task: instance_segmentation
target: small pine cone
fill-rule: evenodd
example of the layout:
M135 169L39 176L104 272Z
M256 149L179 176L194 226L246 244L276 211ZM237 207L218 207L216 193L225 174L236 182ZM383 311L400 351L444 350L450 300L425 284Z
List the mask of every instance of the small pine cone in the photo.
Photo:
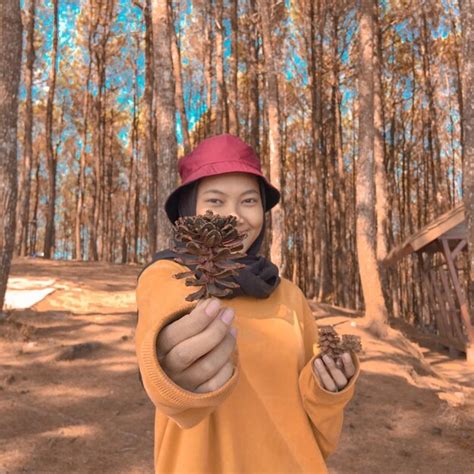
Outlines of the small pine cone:
M321 351L321 355L328 355L333 358L337 358L342 352L340 346L340 338L336 331L332 326L328 325L324 326L319 326L319 340L318 344Z
M341 345L344 351L352 351L357 353L361 352L362 349L361 340L360 336L354 335L343 335L342 338L342 343Z

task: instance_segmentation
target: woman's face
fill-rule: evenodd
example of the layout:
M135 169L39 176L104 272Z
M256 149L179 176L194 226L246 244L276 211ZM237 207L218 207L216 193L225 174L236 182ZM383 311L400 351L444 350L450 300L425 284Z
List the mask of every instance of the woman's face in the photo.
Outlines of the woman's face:
M245 173L225 173L225 174L204 178L200 180L197 191L196 214L203 214L208 210L223 216L232 215L237 218L237 228L240 233L246 233L247 235L243 242L244 247L242 252L246 252L259 235L263 225L264 217L263 204L261 200L259 184L256 176Z

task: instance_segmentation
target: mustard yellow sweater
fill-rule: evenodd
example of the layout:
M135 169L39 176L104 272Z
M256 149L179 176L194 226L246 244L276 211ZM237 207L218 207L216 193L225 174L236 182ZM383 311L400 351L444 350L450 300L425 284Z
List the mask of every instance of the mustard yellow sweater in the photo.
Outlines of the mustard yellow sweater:
M158 333L167 323L192 310L197 304L185 301L185 297L197 289L185 285L184 279L177 280L171 276L187 269L174 261L160 260L148 267L140 277L137 289L137 300L139 316L135 337L137 358L145 389L156 408L155 416L154 460L156 473L210 474L233 473L257 474L262 473L327 473L325 458L336 450L342 427L344 407L352 397L360 370L358 357L353 353L356 374L342 391L335 393L322 389L312 368L313 361L317 356L317 328L309 306L301 290L287 279L283 280L267 300L244 296L222 301L235 310L234 326L238 328L237 347L234 357L236 368L230 380L217 391L206 393L193 393L178 386L164 373L157 359L155 347Z

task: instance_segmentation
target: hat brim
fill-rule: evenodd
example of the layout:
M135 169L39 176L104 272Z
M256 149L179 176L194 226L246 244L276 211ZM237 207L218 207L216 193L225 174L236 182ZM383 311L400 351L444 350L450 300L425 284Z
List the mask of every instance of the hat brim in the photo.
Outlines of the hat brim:
M181 191L193 183L204 177L213 176L211 173L205 176L200 176L185 183L178 187L170 194L165 203L165 210L169 219L173 225L179 217L179 196ZM270 184L263 175L257 173L252 170L247 172L260 178L264 184L265 192L266 207L265 212L270 211L280 200L281 195L277 188ZM214 174L227 174L221 172ZM230 172L236 172L238 171L228 171Z

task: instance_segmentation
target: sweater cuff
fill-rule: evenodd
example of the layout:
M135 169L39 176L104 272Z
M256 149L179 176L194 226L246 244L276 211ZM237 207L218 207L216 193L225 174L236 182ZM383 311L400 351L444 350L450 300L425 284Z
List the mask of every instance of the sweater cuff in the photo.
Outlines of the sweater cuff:
M355 388L355 384L360 375L360 362L356 354L351 351L351 356L356 370L346 386L342 390L335 392L330 391L323 388L319 380L318 375L314 372L313 365L316 358L320 357L320 354L315 354L307 365L311 373L308 382L313 392L319 401L326 402L330 404L337 402L348 402L353 396Z
M221 387L215 391L204 393L195 393L184 389L173 382L164 371L159 362L156 352L156 340L161 329L171 322L189 313L195 308L196 304L191 304L187 303L182 305L174 312L167 317L162 319L148 331L144 338L138 354L137 354L145 385L156 393L163 404L173 408L203 407L209 406L212 399L212 405L217 405L227 397L229 391L236 383L238 378L240 365L238 357L234 357L235 369L231 378Z

